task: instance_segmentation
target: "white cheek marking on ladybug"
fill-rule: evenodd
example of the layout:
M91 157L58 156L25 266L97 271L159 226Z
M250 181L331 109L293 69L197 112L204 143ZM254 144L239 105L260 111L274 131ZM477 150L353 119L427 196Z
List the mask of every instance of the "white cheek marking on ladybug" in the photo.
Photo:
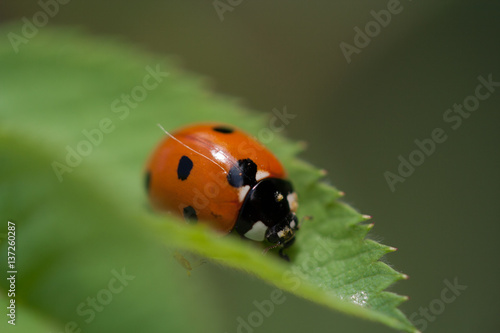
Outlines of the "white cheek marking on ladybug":
M239 188L238 196L239 198L239 202L243 202L247 194L250 189L250 186L248 185L246 185Z
M287 195L287 199L289 203L290 209L292 212L296 212L298 208L298 201L297 194L294 192L291 193Z
M270 174L269 172L265 171L259 171L261 170L257 171L256 176L256 180L259 181L264 178L268 177Z
M265 235L267 231L268 227L262 222L258 221L253 224L253 225L251 229L244 234L245 237L255 241L262 241L265 239Z
M290 227L293 229L297 228L296 227L296 224L294 220L293 219L290 223Z

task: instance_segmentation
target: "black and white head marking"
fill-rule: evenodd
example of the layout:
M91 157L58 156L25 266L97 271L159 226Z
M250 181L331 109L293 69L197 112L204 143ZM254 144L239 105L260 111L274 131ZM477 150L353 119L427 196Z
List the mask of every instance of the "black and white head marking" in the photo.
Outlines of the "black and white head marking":
M239 216L234 229L241 235L247 238L257 241L261 241L265 240L278 246L284 246L293 239L298 226L297 218L294 211L292 211L292 206L296 209L296 198L291 183L285 180L276 178L265 178L250 189L240 211Z

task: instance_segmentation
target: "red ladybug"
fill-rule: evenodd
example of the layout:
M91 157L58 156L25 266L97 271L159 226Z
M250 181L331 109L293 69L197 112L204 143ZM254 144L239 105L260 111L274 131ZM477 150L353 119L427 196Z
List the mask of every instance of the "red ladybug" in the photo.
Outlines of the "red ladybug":
M290 182L285 179L286 175L284 168L271 152L244 132L224 124L194 124L169 135L160 143L151 156L146 169L146 187L151 204L155 208L180 214L189 222L203 222L224 233L235 231L242 236L255 241L266 241L272 244L268 248L281 247L279 253L284 259L289 259L282 251L293 243L298 226L298 220L295 213L298 206L297 197Z

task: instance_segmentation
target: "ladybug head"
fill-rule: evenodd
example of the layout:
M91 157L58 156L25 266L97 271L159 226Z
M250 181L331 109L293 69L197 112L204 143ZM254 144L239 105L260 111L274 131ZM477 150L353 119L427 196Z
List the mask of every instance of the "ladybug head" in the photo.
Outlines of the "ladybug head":
M266 233L265 237L267 241L273 244L281 245L287 247L293 243L295 235L295 231L298 230L298 220L296 215L291 211L285 220L269 228Z
M286 261L290 261L288 255L284 254L283 251L286 247L287 248L293 244L295 240L295 232L299 229L298 224L298 220L295 213L291 212L285 221L274 226L268 229L266 233L266 240L273 244L264 250L264 253L273 248L280 247L279 253L280 257L286 260Z
M290 246L294 241L295 233L298 229L298 220L295 212L297 208L297 198L291 183L287 180L276 178L265 178L253 186L248 193L241 208L238 219L235 226L235 230L244 237L259 241L266 240L272 244L271 248L280 246L283 248Z

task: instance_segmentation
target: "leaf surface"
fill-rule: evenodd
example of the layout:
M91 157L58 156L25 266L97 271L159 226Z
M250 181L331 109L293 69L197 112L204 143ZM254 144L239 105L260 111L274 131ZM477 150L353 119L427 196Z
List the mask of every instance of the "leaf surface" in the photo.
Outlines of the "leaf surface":
M365 238L372 225L364 223L366 218L339 200L341 194L334 188L322 182L323 172L296 158L301 146L271 131L268 118L245 109L233 99L212 94L202 79L181 70L171 60L151 55L113 40L93 39L75 31L66 32L45 28L15 53L5 38L0 44L1 94L0 99L0 209L2 218L16 222L18 275L16 302L36 313L29 325L37 322L39 315L60 330L73 323L86 332L119 331L158 331L167 328L176 331L216 331L223 317L212 304L217 302L217 295L204 294L200 304L188 304L186 294L204 290L202 282L197 289L188 285L172 254L175 248L197 253L210 260L253 274L282 289L341 312L383 323L393 328L411 332L417 331L396 307L407 298L383 290L396 281L406 277L378 260L394 249ZM219 121L235 125L261 139L263 130L273 135L264 142L283 162L298 193L300 202L299 216L313 216L314 220L304 222L293 246L288 252L293 261L286 263L273 254L263 255L261 245L242 241L236 237L221 237L202 225L187 226L173 216L156 214L149 209L143 186L143 168L148 155L164 134L156 127L157 122L170 130L190 122ZM91 305L92 298L108 303L99 311ZM1 36L19 30L20 26L4 26ZM116 277L123 274L130 278L120 285ZM4 277L0 284L3 294L9 288ZM191 321L188 314L195 310L200 320ZM4 235L0 250L5 253L7 246ZM40 331L46 331L47 323L40 321Z

